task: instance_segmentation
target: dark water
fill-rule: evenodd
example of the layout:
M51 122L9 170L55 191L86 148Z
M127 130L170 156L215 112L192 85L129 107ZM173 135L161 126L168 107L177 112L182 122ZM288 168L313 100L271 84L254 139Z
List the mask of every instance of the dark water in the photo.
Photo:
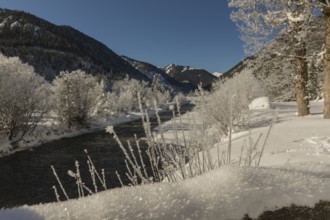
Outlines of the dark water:
M80 169L84 182L91 188L93 188L91 183L87 165L87 158L84 149L87 149L97 169L105 168L107 186L110 188L120 187L120 184L115 174L115 170L119 173L125 182L129 183L125 176L126 169L124 162L124 156L120 148L110 135L102 131L91 133L71 138L67 138L47 143L35 148L31 151L22 151L0 159L0 208L5 207L7 208L26 204L30 205L39 203L54 202L56 199L52 187L55 184L60 192L55 178L52 173L50 165L54 166L70 198L77 198L77 189L75 184L75 180L66 174L69 169L75 171L74 161L78 160L80 164ZM127 139L131 139L135 133L139 138L144 136L141 120L135 121L116 126L115 131L124 143ZM172 112L166 112L161 114L162 123L172 118ZM181 112L183 113L192 109L193 105L187 105L182 107ZM153 129L157 124L156 119L151 117L151 124ZM61 193L61 199L64 200L64 198ZM99 183L99 190L101 186Z

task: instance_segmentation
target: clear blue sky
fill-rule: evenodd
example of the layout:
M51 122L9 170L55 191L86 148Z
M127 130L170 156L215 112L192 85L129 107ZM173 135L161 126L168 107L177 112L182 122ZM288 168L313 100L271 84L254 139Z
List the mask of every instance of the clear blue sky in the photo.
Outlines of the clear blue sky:
M0 7L4 8L22 10L28 12L58 25L68 25L102 42L119 55L123 55L151 63L157 66L164 66L171 63L186 65L198 68L203 68L211 72L217 71L224 72L243 59L244 55L242 45L234 23L232 23L229 17L230 12L227 6L227 0L92 0L0 0Z

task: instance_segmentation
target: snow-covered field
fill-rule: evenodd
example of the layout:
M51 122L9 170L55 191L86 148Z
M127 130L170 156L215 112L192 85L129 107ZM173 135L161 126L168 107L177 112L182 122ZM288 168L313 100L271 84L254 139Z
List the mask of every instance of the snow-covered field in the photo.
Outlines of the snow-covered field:
M274 109L255 110L252 122L251 136L255 141L261 132L265 138L269 126L270 120L274 118L276 122L273 126L262 158L260 167L250 167L224 166L198 177L176 183L164 183L117 189L106 191L86 198L59 203L45 204L22 207L0 211L0 219L18 220L41 219L190 219L241 219L246 212L252 217L256 217L264 211L274 209L292 204L312 206L320 200L330 200L330 121L322 118L323 102L311 102L311 109L312 115L305 117L296 117L296 103L277 103L273 104ZM243 131L234 135L232 145L232 159L238 158L244 141L249 137L249 132ZM164 125L167 141L171 141L171 121ZM190 113L190 118L194 117L198 125L198 113ZM185 127L187 123L187 117L185 116L181 127ZM227 148L226 141L220 143L220 147Z

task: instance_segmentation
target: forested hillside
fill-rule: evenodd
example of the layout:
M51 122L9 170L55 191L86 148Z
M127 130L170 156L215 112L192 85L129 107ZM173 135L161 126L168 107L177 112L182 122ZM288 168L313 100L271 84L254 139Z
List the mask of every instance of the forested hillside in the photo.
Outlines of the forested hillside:
M81 69L89 73L100 74L111 80L123 79L127 75L135 79L149 81L149 79L127 63L119 56L103 44L69 26L58 26L44 20L28 13L17 11L2 9L0 12L0 51L7 56L18 56L22 61L27 63L35 68L36 72L42 75L48 80L53 80L60 71L69 71Z

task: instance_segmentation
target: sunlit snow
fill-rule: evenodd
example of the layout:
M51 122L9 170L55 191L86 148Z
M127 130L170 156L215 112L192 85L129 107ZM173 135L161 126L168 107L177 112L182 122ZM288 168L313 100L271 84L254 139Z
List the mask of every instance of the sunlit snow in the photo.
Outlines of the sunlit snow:
M254 113L257 119L252 122L251 137L255 139L259 134L267 131L271 119L276 118L274 125L265 148L265 153L261 160L261 167L249 167L225 166L195 178L176 183L164 183L117 189L106 191L86 198L59 203L28 206L0 211L0 219L18 220L41 219L165 219L240 219L247 213L252 217L256 217L264 211L294 204L312 206L320 200L330 200L330 121L322 119L322 102L312 102L311 115L306 117L299 117L295 116L296 107L295 103L275 103L273 109L256 110ZM233 158L238 157L244 139L248 138L246 130L233 135ZM171 140L171 121L164 125L167 141ZM226 140L220 143L220 147L226 147ZM190 113L190 117L197 117L198 113ZM183 118L183 124L187 118L187 114Z

